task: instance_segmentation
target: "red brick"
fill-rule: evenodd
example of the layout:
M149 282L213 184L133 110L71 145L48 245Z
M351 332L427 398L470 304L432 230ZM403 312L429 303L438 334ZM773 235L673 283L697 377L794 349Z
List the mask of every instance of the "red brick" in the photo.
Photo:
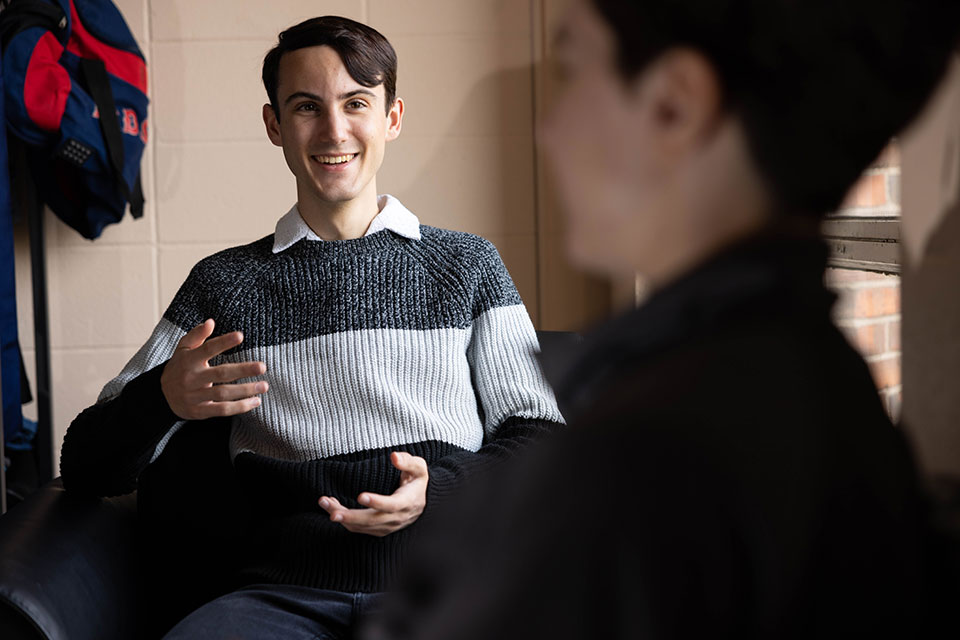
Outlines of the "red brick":
M901 369L899 356L893 356L868 363L872 375L875 383L878 389L882 390L897 386L901 384Z
M899 286L884 286L842 291L835 307L834 314L839 319L863 319L900 314L900 291Z
M846 198L840 209L856 207L860 208L865 207L875 207L887 204L886 176L881 173L864 175L853 187Z
M887 347L887 336L886 323L882 322L854 327L840 327L848 340L857 350L864 357L886 353Z

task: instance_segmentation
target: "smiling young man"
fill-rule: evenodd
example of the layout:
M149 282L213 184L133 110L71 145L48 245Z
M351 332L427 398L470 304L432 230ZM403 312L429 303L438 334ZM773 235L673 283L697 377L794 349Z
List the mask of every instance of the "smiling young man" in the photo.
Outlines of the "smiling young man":
M477 236L425 226L395 198L377 193L376 177L388 142L400 135L404 106L396 94L396 56L390 44L374 29L342 17L310 19L283 32L263 63L263 80L270 102L262 107L267 136L282 149L297 186L296 203L267 238L208 257L195 266L146 344L102 393L99 402L76 418L65 436L60 469L69 492L108 495L131 491L185 421L232 415L228 450L252 523L238 544L236 589L192 612L169 633L169 638L306 638L347 636L357 614L377 605L379 593L390 583L421 518L431 513L476 469L487 468L562 424L562 418L535 361L536 335L522 302L494 246Z

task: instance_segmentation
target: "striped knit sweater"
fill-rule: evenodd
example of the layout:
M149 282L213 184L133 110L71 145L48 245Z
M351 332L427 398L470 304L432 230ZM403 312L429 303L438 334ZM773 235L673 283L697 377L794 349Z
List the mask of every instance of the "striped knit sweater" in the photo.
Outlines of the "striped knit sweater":
M416 525L381 538L351 533L332 523L316 502L327 494L354 508L360 491L390 494L398 487L399 474L388 461L390 451L405 451L425 458L429 466L426 516L475 468L489 465L564 421L535 361L536 335L520 298L493 244L473 235L422 226L419 241L385 230L358 239L328 242L302 240L280 253L271 252L274 236L209 256L195 266L149 339L117 377L105 386L98 403L78 416L65 436L60 468L67 490L107 495L134 490L138 474L160 454L172 434L183 424L170 410L158 385L162 368L185 333L207 318L215 318L217 334L241 329L245 342L210 363L264 360L270 389L259 408L234 418L229 441L236 474L245 489L257 522L242 569L246 581L295 584L348 591L380 591L394 574Z

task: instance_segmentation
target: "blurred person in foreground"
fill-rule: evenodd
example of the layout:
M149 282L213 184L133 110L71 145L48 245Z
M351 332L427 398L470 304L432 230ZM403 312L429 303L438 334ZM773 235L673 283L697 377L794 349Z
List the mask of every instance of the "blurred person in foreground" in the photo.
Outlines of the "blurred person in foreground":
M574 351L541 355L571 430L514 474L510 491L490 491L487 506L452 519L446 532L458 549L432 548L433 572L412 572L394 618L370 633L423 638L481 638L916 637L927 619L923 519L917 474L907 443L885 414L867 367L830 321L833 296L822 285L827 252L817 227L893 137L918 113L946 68L960 23L958 3L914 0L646 0L576 0L558 30L556 53L562 84L539 135L568 213L568 253L581 266L607 275L641 274L653 291L643 305L598 327Z

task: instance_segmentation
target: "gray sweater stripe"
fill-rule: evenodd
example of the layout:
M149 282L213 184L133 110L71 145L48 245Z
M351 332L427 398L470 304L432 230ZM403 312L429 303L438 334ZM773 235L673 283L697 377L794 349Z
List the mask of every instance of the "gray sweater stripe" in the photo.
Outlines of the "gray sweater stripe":
M484 426L487 433L491 433L507 418L514 416L562 423L563 419L557 407L553 393L534 358L534 351L537 346L535 330L523 304L491 309L474 321L473 334L467 356L474 373L478 399L485 412Z
M141 374L167 361L173 354L180 340L187 333L182 328L165 319L161 319L148 340L135 354L116 377L109 381L102 390L96 402L102 403L110 400L118 396L129 381Z
M480 447L483 435L467 360L463 357L470 339L470 329L441 329L421 331L375 329L336 333L282 345L257 347L230 355L230 361L261 360L268 364L265 378L271 386L260 407L238 417L233 430L232 454L249 451L273 458L303 461L429 440L443 441L474 452Z

